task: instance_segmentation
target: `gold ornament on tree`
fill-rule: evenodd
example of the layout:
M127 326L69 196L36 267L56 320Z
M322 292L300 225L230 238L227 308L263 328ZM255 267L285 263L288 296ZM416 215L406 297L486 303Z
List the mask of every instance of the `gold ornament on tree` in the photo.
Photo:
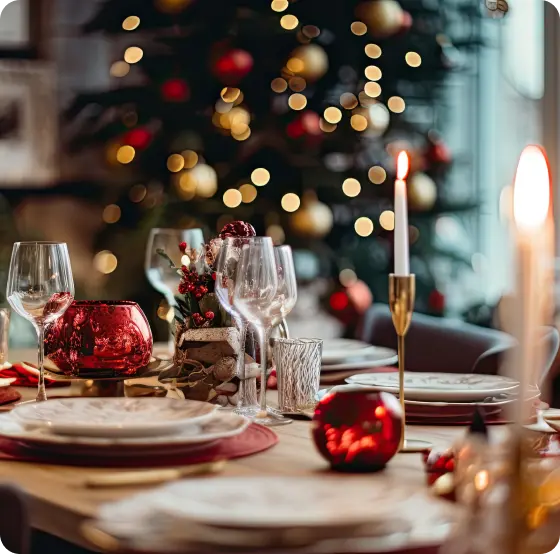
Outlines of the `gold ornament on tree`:
M292 52L291 57L287 63L287 69L310 82L315 82L325 75L329 67L329 59L324 49L320 46L316 44L307 44L297 48Z
M369 34L377 38L388 38L394 35L400 31L404 22L404 12L399 3L395 0L373 0L359 4L356 9L356 16L367 25Z
M422 211L426 211L433 208L437 199L437 187L433 179L426 174L421 172L418 172L411 176L408 181L408 196L410 207L415 210Z
M332 228L333 224L333 214L329 207L319 201L315 192L311 191L306 191L303 196L301 207L291 217L291 227L297 235L312 238L322 238L328 234Z

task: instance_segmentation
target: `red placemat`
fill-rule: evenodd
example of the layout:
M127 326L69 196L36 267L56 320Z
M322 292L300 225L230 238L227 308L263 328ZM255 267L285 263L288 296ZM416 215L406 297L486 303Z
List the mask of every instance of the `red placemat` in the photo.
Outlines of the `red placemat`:
M142 457L100 457L96 459L89 456L55 453L42 449L26 447L15 441L7 439L0 439L0 461L15 461L33 463L77 466L84 467L122 467L135 468L179 466L204 463L212 461L232 459L249 456L266 450L277 444L278 436L272 430L257 424L251 424L243 433L235 437L221 440L206 447L198 447L191 452L179 455L166 455L155 447L153 455Z
M21 395L18 391L11 387L0 387L0 405L5 405L19 401L21 399Z

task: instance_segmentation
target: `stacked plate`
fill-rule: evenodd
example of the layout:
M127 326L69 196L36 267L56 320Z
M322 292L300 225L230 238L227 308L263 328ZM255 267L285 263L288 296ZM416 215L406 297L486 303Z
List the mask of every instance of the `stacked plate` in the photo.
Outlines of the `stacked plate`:
M322 364L322 371L341 371L358 370L393 365L398 361L397 352L391 349L375 346L360 341L349 339L331 339L324 341L323 345Z
M469 423L475 408L480 407L488 418L505 421L505 409L517 399L520 384L512 379L500 376L467 374L423 373L405 373L405 401L407 409L407 419L408 423L455 424L464 424ZM375 390L399 395L399 373L375 373L355 375L345 380L349 385L366 387ZM540 392L537 387L533 387L525 400L534 404L540 397Z
M9 439L28 449L65 456L86 456L96 458L153 457L155 448L160 456L187 454L222 439L241 434L247 427L250 421L235 414L217 411L218 407L204 402L190 401L179 401L167 398L67 398L50 400L42 403L31 403L18 406L11 413L0 416L0 438Z

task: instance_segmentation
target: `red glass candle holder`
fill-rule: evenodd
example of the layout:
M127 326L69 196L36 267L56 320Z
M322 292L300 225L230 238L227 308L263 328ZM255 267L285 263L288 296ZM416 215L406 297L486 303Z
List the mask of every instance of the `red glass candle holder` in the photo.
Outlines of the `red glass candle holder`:
M93 379L135 375L137 370L147 365L151 358L153 346L152 334L146 316L136 303L129 301L75 301L62 316L45 331L45 355L66 375Z

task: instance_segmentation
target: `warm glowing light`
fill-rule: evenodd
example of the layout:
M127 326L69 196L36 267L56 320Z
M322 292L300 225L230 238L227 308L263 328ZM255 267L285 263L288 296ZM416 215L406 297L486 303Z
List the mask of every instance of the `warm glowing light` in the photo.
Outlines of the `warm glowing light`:
M299 24L299 21L297 17L293 15L289 14L288 14L286 15L285 15L281 18L280 23L283 28L287 30L292 30L296 28Z
M293 72L294 73L298 73L302 72L305 68L305 64L303 60L299 58L295 57L291 57L288 61L286 65L289 71Z
M256 199L257 195L257 189L251 184L244 184L239 187L239 190L242 196L242 203L251 203Z
M307 98L303 94L299 93L293 93L289 98L288 103L290 107L294 110L298 111L302 110L306 107L307 103Z
M275 78L271 83L271 88L274 92L278 93L282 93L286 91L288 86L286 80L280 77L279 78Z
M341 271L339 275L339 281L343 286L348 287L354 285L358 280L357 276L354 270L350 269L351 268L346 268Z
M271 7L273 11L280 12L284 11L288 8L289 4L288 0L273 0L271 3Z
M276 224L271 224L273 225L268 226L266 230L266 235L270 237L275 245L282 245L285 240L285 233L283 229L280 225Z
M365 75L369 80L373 81L377 81L381 79L382 77L382 73L381 69L377 66L373 65L371 65L365 68Z
M345 195L349 197L355 197L359 195L361 191L361 184L357 179L353 178L348 178L343 182L342 189Z
M382 212L379 219L380 224L382 228L388 231L393 231L395 227L395 216L394 212L390 210L385 210L387 211Z
M405 57L406 63L410 66L415 68L419 67L422 63L422 59L420 55L416 52L408 52Z
M520 230L529 231L535 230L543 225L548 215L550 202L550 174L547 159L544 150L537 146L532 145L525 148L521 155L517 169L513 192L513 212L515 223Z
M122 164L127 164L131 163L134 159L136 151L133 147L128 145L124 145L119 148L116 155L117 161Z
M226 207L231 208L236 208L241 204L242 200L242 195L240 191L236 189L228 189L223 196L223 201Z
M297 92L301 92L305 89L307 84L305 80L301 77L292 77L289 81L289 86L292 91Z
M105 223L112 224L118 222L121 217L121 209L118 205L114 204L110 204L104 208L103 213L103 219Z
M249 125L251 116L247 110L241 107L235 107L226 113L221 114L219 120L220 124L224 129L231 130L235 124L243 123Z
M340 98L340 103L342 107L348 110L354 109L358 104L358 100L354 94L350 93L343 93Z
M401 113L405 111L406 105L404 99L398 96L394 96L389 99L387 104L389 109L394 113Z
M127 63L132 64L139 62L143 56L143 50L139 47L134 46L127 48L124 55L124 59Z
M301 204L301 201L298 195L294 193L287 193L282 197L281 204L283 209L288 212L294 212L298 210Z
M319 126L321 131L328 133L334 132L336 130L337 126L336 124L331 124L321 118L319 122Z
M243 141L249 138L251 134L251 130L249 126L241 123L242 124L235 124L232 128L231 133L233 138L238 141Z
M384 168L380 166L374 166L369 169L368 173L368 177L370 181L374 184L379 185L385 182L387 177L387 174Z
M252 172L251 177L251 181L257 186L263 186L267 184L270 180L270 174L268 170L264 168L257 168Z
M368 125L367 118L364 116L360 114L356 114L351 117L351 125L354 130L361 132L366 130Z
M198 154L195 152L191 150L186 150L181 153L182 158L183 156L184 164L184 168L187 169L191 169L195 167L198 162Z
M357 234L362 237L366 237L372 234L374 229L374 225L371 219L367 217L361 217L356 220L354 227Z
M110 75L114 77L121 78L127 75L130 71L130 66L127 62L123 61L117 61L111 65L110 71Z
M367 56L373 59L377 59L381 57L382 53L382 51L381 47L376 44L368 44L365 48L365 52Z
M135 29L139 27L140 23L140 18L136 16L129 16L123 21L122 26L124 30L129 31L135 30Z
M118 265L118 261L115 255L111 252L107 250L99 252L95 255L93 262L95 269L101 273L105 274L109 274L115 271Z
M178 154L173 154L169 156L167 162L167 166L168 170L175 173L181 171L185 166L185 161L182 155Z
M239 88L231 87L224 87L221 91L220 95L223 101L227 103L232 103L236 101L240 96L241 92Z
M410 167L410 162L408 153L405 151L401 151L397 158L397 179L401 180L405 180L407 178Z
M368 96L372 98L376 98L380 96L382 91L381 86L376 82L367 82L364 87L364 91Z
M141 184L137 184L132 187L129 192L129 197L132 202L137 203L142 202L146 196L147 190L145 186Z
M362 36L366 34L367 32L367 27L364 23L359 21L356 21L351 24L351 29L352 33L358 36Z
M481 470L475 475L474 480L474 484L477 491L481 492L487 489L489 484L489 474L487 470Z
M334 107L330 107L325 109L323 116L326 121L332 124L336 124L340 122L342 118L342 113L339 108Z

